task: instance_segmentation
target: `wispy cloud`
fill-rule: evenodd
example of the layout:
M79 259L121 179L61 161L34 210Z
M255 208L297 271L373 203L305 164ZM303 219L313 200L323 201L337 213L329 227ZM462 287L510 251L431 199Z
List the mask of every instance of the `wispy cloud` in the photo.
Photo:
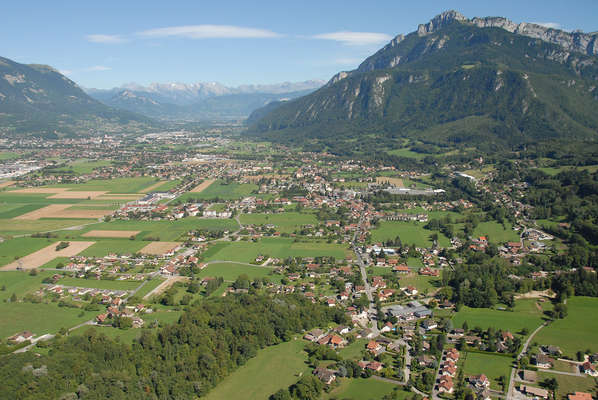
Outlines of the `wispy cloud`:
M62 69L61 68L58 72L63 75L66 75L67 76L72 74L73 72L72 70Z
M311 37L315 39L319 39L336 41L348 45L356 46L377 44L390 41L393 37L384 33L366 32L338 31L338 32L325 33L312 36Z
M108 71L113 69L110 67L105 66L101 65L95 65L97 66L93 66L86 68L86 71L94 72L95 71Z
M154 38L165 37L181 37L193 39L226 38L272 38L281 37L282 35L269 30L236 26L228 25L188 25L186 26L177 26L152 29L139 32L137 34L142 37Z
M125 38L120 35L97 34L89 34L91 35L86 35L86 39L90 42L97 43L108 43L106 44L122 43L127 41Z
M556 29L560 29L562 30L563 28L561 24L556 22L535 22L535 24L548 28Z

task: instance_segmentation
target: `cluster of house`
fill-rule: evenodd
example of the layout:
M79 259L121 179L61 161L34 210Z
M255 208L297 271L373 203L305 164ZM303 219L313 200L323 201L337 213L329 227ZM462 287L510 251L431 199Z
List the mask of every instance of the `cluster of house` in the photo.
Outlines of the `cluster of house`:
M159 271L161 275L168 276L172 276L176 275L179 268L186 266L195 266L201 269L205 268L206 264L204 263L199 263L199 259L193 255L184 256L186 255L179 255L170 259L167 263L160 267ZM177 245L172 249L167 252L172 256L178 250L179 246Z
M102 303L107 304L105 303L111 301L114 299L118 299L119 303L123 297L125 297L129 292L125 290L99 289L59 285L53 284L45 285L34 294L43 296L44 294L49 293L56 294L62 297L67 296L72 296L73 301L80 301L82 296L87 296L94 297L101 296L102 300Z
M350 332L352 328L345 326L338 326L331 330L325 331L318 329L314 329L310 331L304 335L304 339L322 345L328 346L334 349L340 349L346 346L348 342L341 336Z
M459 359L460 355L457 349L451 348L444 351L442 358L442 362L439 369L439 376L437 380L438 386L438 392L452 394L454 391L454 384L453 379L456 375L457 371L457 363Z
M141 328L144 324L144 320L137 314L144 314L153 312L153 310L147 308L142 304L134 306L124 306L124 302L119 298L114 298L108 304L106 312L97 315L95 319L96 323L101 325L110 324L113 319L118 318L127 318L131 319L132 327L135 328Z

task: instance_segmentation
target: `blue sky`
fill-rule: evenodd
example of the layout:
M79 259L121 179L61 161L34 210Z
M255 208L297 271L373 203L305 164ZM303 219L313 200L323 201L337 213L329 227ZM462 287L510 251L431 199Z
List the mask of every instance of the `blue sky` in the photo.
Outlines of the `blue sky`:
M470 18L476 16L504 16L516 21L550 23L568 30L577 29L589 32L598 30L598 0L505 0L497 1L475 0L450 1L431 0L353 1L321 0L233 1L221 0L171 1L131 0L109 1L21 1L5 2L2 7L3 21L0 25L0 55L19 62L49 64L62 71L79 84L88 87L107 88L128 83L217 81L229 85L268 83L314 79L328 79L338 71L352 69L398 33L408 33L444 10L455 9Z

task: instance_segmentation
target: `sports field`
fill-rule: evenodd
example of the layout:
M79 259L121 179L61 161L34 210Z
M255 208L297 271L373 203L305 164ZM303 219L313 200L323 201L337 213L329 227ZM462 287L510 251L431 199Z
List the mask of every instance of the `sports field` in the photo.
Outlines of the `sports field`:
M438 233L438 239L440 247L448 247L450 243L449 239L443 234L437 231L427 230L423 228L424 224L412 222L392 221L381 221L379 228L372 230L371 235L373 242L380 242L394 239L398 236L404 245L411 245L415 244L418 247L432 247L432 241L429 237L434 233Z
M575 359L576 352L580 350L584 351L589 348L594 352L598 352L598 298L582 297L572 297L567 300L568 316L563 319L554 321L542 330L535 336L534 340L543 345L552 345L559 346L565 355Z
M306 363L306 354L303 350L304 342L300 340L291 340L291 341L259 350L257 356L251 359L247 363L236 370L211 390L205 398L209 400L225 400L242 398L247 399L266 399L280 389L288 387L298 380L301 373L309 373Z

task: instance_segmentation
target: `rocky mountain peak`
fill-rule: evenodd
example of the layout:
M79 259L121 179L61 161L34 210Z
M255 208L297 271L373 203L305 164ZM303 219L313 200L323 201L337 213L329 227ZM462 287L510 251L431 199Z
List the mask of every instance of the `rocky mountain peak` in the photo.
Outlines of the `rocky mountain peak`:
M420 36L425 36L455 22L455 21L460 22L468 21L466 17L460 13L454 10L449 10L442 13L436 16L429 22L425 24L421 24L418 26L417 33Z

